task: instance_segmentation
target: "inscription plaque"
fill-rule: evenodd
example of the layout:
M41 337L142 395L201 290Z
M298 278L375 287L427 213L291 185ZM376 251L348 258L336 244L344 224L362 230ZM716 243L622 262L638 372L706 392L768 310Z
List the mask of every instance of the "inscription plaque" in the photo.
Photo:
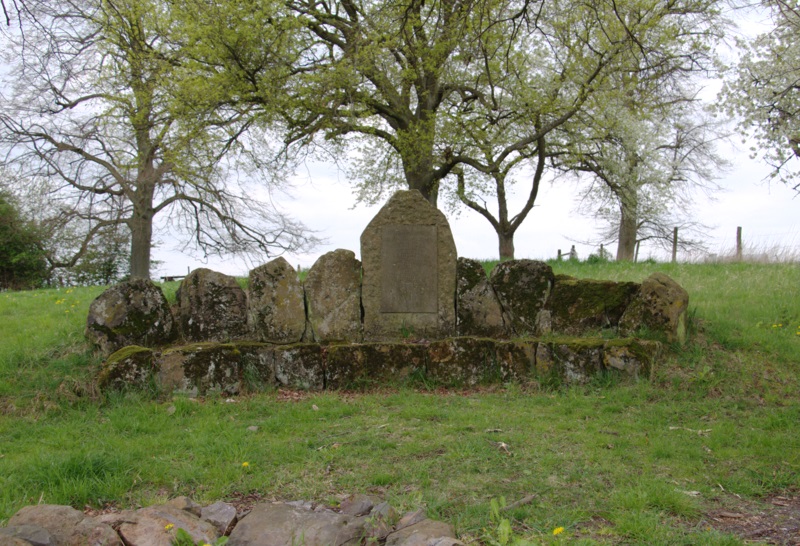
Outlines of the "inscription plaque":
M381 313L438 313L438 278L437 225L387 225L382 228L381 261Z

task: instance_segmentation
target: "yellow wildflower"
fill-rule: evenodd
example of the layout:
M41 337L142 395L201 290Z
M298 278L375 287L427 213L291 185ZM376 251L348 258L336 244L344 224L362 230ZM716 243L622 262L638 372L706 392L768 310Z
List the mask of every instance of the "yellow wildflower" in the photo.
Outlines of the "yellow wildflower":
M565 528L563 527L558 527L554 529L553 528L552 534L555 536L560 534L564 532Z
M246 462L246 461L242 463L242 467L245 468L249 467L250 466L249 462Z
M165 530L168 531L172 530L174 528L174 524L170 523L165 526Z

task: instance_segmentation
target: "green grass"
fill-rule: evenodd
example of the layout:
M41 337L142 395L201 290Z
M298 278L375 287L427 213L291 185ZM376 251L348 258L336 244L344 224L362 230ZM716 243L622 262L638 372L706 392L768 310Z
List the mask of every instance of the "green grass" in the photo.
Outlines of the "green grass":
M256 491L268 498L305 499L334 503L344 494L372 491L404 510L424 505L432 516L451 521L464 540L498 540L498 521L491 518L490 501L503 498L509 503L534 493L536 500L505 513L517 537L539 544L744 544L738 539L707 527L703 514L709 510L800 488L800 334L800 268L796 265L577 264L553 263L556 272L583 277L639 281L656 270L666 272L689 290L696 341L662 361L652 381L555 388L515 384L477 391L427 391L388 386L380 392L311 394L298 398L270 392L226 399L97 393L91 382L100 362L81 339L88 304L101 288L0 293L0 524L25 504L40 502L123 507L152 504L183 493L203 503ZM551 535L556 527L565 527L564 534Z

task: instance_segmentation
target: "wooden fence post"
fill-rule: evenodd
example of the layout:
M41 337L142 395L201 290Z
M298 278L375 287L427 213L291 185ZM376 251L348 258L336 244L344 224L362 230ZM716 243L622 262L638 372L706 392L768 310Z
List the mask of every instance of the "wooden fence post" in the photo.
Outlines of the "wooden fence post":
M677 259L678 237L678 227L675 227L673 232L672 251L672 263L676 263Z
M736 240L736 260L741 261L743 257L742 233L742 227L737 227Z

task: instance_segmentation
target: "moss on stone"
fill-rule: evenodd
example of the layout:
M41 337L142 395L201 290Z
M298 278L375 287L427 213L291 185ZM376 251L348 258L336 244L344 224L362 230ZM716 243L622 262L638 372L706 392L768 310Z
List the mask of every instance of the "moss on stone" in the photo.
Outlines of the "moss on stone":
M631 282L600 281L587 279L559 279L555 284L546 307L550 311L553 331L567 334L576 335L603 328L616 328L621 317L639 290L639 285Z
M157 371L154 358L154 351L145 347L132 345L124 347L111 354L103 364L97 378L99 388L124 390L129 388L140 389L146 388L151 384L153 376Z

